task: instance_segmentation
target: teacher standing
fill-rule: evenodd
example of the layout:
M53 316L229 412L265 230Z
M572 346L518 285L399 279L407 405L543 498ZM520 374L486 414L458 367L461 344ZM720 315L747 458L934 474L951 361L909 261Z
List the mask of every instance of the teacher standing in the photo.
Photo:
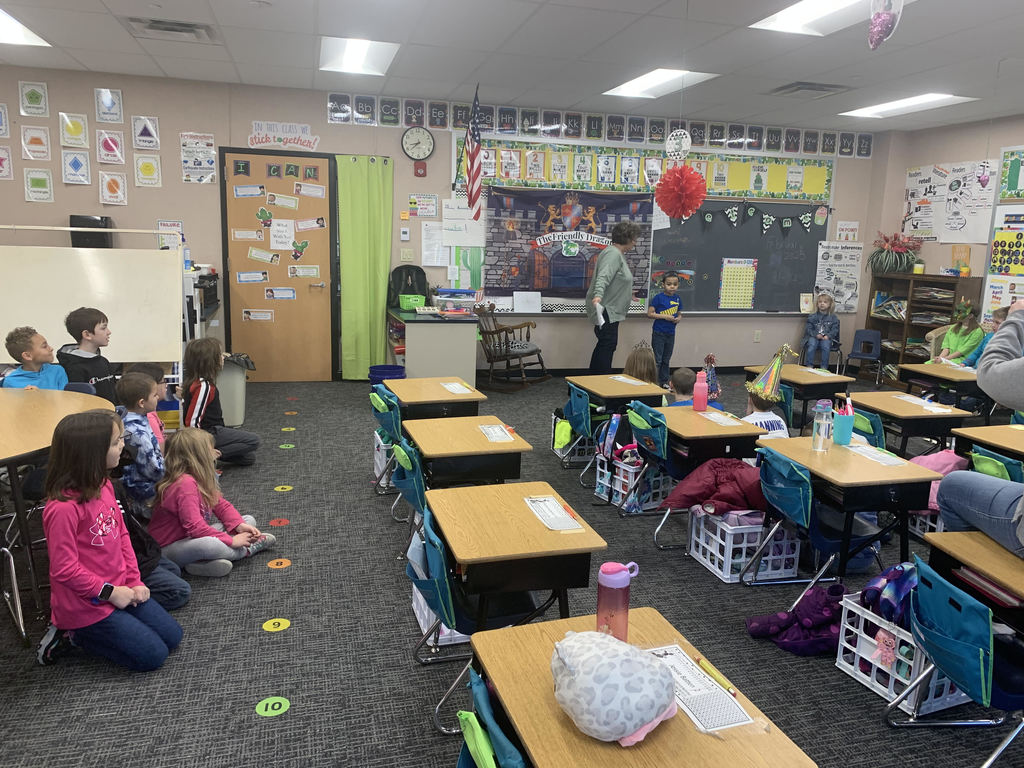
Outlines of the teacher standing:
M587 293L586 310L588 318L594 326L597 341L590 362L590 374L611 374L612 359L617 345L619 324L626 316L633 290L633 275L623 254L633 249L641 233L640 226L630 221L623 221L614 226L611 235L612 245L605 247L597 257L597 264ZM603 324L598 327L598 304L602 307Z

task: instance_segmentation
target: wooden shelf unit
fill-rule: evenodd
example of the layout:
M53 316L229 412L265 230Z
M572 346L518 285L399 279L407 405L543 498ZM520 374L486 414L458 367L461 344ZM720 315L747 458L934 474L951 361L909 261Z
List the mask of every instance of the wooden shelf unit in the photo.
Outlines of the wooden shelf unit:
M916 355L906 352L907 338L923 339L930 330L947 325L947 323L929 324L915 323L912 319L915 312L936 311L951 315L954 307L962 296L972 301L975 307L980 307L983 278L922 274L894 273L878 273L872 275L865 328L881 332L883 344L882 355L882 365L896 365L908 363L922 363L929 359L927 355ZM875 297L879 291L892 297L907 300L905 319L885 318L874 315ZM954 291L951 300L914 299L914 289L930 287ZM900 386L892 376L883 374L883 383L894 386ZM886 340L898 343L898 349L890 349L885 346Z

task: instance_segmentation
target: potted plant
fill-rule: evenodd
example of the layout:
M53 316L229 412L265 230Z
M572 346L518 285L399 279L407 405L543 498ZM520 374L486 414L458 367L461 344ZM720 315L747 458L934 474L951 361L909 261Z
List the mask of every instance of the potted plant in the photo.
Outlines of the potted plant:
M891 236L887 236L879 232L879 237L872 243L875 249L869 256L867 260L867 266L873 273L904 272L910 272L918 259L917 255L923 242L919 238L906 236L901 233L895 233Z

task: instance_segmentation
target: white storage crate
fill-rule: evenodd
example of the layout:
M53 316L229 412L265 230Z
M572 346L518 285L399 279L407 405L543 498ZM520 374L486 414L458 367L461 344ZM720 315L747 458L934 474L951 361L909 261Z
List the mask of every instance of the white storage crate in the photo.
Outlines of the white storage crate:
M932 532L942 532L945 526L937 512L932 514L922 515L911 514L908 516L909 526L909 532L921 538L926 534Z
M738 583L743 566L756 552L764 532L762 523L738 525L727 524L720 516L691 511L690 555L725 583ZM797 577L801 542L795 533L784 527L776 532L771 543L764 550L758 571L757 579L766 581ZM752 578L752 573L748 571L747 578Z
M926 654L918 649L910 632L884 619L860 604L859 593L844 596L836 666L887 700L892 701L910 684L930 661ZM919 690L913 698L923 697L919 711L922 715L970 702L969 697L958 689L945 675L936 670L926 688ZM889 666L884 665L879 656L874 656L879 646L874 635L882 628L896 637L896 661ZM913 712L915 701L908 700L901 703L900 708L909 714Z
M421 633L425 633L438 618L429 607L425 600L417 589L413 586L412 593L412 605L415 616L420 627ZM470 641L470 637L448 628L441 624L439 630L439 634L436 646L432 636L427 642L427 647L436 647L466 643Z
M392 457L392 445L389 443L384 443L376 429L373 433L374 437L373 458L373 476L378 477ZM395 487L391 482L391 476L389 472L386 478L382 480L381 487L385 489L394 489Z
M568 445L559 450L554 447L555 431L556 424L562 420L552 411L550 447L553 453L561 459L566 460L567 466L579 466L586 465L595 454L596 442L592 437L586 436L573 446L577 435L574 434Z
M636 481L643 465L634 466L615 460L610 460L599 454L596 458L596 475L595 496L605 501L609 501L609 493L611 493L611 504L620 505L624 495ZM675 484L673 477L659 471L648 471L649 490L642 481L636 491L647 495L641 506L643 511L655 510L670 493Z

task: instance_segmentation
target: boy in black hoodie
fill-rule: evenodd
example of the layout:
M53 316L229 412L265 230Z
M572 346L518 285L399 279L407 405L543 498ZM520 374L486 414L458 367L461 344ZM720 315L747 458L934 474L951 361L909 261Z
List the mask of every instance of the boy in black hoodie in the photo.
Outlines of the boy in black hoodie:
M64 345L57 351L57 360L67 373L69 382L83 382L92 385L96 390L96 394L116 404L118 403L115 391L115 375L109 361L100 354L99 349L108 345L111 333L108 327L108 318L99 309L82 307L71 312L65 319L65 327L77 343Z

